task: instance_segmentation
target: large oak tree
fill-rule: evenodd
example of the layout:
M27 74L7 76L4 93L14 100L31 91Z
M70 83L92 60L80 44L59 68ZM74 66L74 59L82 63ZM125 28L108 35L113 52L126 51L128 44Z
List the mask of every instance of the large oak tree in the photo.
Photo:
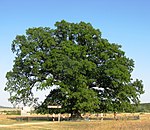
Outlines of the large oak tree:
M54 29L46 27L28 28L25 35L17 35L12 44L12 50L16 55L12 70L8 72L6 76L8 81L5 90L10 92L10 101L13 103L19 103L23 102L24 104L33 103L35 100L33 90L44 90L51 91L41 106L47 108L48 104L62 105L63 111L68 112L77 117L83 112L102 111L110 110L115 111L122 109L126 109L130 107L131 103L138 104L139 102L140 95L144 93L143 88L142 81L137 79L134 82L131 77L134 66L134 61L125 56L125 52L121 50L121 46L117 44L111 43L106 39L102 38L100 30L93 28L91 24L83 22L77 23L71 23L64 21L56 22ZM54 85L58 86L52 89Z

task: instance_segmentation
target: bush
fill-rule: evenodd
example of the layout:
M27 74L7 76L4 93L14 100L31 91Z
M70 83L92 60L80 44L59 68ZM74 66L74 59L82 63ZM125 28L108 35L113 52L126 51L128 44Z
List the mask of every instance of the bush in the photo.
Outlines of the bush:
M20 110L16 110L15 112L15 110L11 111L4 111L6 110L2 111L2 113L5 113L7 115L21 115L21 111Z

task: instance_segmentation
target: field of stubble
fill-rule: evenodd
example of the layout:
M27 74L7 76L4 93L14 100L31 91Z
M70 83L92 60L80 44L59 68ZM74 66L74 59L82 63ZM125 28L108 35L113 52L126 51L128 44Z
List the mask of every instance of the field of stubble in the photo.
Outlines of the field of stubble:
M150 130L150 114L144 114L140 115L140 120L130 120L126 119L122 120L121 119L117 120L105 120L101 121L99 120L81 121L64 121L60 122L54 121L56 122L48 121L19 121L11 119L9 118L12 116L0 115L0 130Z

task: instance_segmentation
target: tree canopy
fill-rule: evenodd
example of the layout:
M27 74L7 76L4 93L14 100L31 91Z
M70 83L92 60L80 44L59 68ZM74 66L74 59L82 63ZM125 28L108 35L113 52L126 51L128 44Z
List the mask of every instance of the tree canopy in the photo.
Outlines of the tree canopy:
M13 103L19 103L23 102L25 104L32 103L36 101L33 90L45 90L50 91L50 93L42 104L46 109L48 104L62 105L63 111L71 113L73 115L79 115L83 112L104 111L110 110L115 111L122 109L126 109L130 108L131 104L138 104L139 102L140 95L144 93L142 81L137 79L133 81L131 74L134 68L134 61L125 56L125 52L121 49L121 45L111 43L106 39L102 38L100 30L95 28L89 23L82 22L78 23L70 23L63 20L55 23L55 28L53 29L46 27L31 28L27 29L25 35L17 35L15 39L12 43L12 50L16 55L13 67L11 71L7 72L6 77L8 81L5 88L10 94L10 101ZM58 87L53 88L55 85Z

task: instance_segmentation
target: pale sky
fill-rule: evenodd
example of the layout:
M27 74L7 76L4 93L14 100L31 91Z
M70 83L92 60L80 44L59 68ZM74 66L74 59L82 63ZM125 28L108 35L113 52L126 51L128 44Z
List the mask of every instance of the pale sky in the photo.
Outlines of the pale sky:
M143 80L144 87L145 93L141 97L141 103L150 102L150 81L149 77L150 71L150 62L149 58L150 54L150 1L148 0L21 0L1 0L0 3L0 46L1 44L0 51L0 105L5 106L12 106L8 101L9 93L4 91L4 88L6 83L6 79L5 77L6 73L12 69L14 57L13 53L11 51L11 44L16 35L25 34L25 30L31 27L38 27L40 26L45 27L49 27L53 28L56 21L67 20L65 21L78 23L81 21L88 22L92 24L94 28L100 29L102 33L102 37L107 39L111 42L120 44L128 57L133 59L135 62L135 67L131 77L136 78ZM42 101L45 96L49 91L43 93L37 94Z

